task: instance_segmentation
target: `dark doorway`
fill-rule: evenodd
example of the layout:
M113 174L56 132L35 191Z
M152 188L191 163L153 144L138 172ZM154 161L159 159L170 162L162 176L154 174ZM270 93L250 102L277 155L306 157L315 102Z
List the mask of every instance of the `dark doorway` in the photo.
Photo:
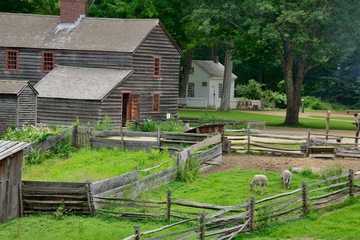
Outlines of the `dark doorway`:
M131 92L123 92L122 95L122 126L124 127L126 123L126 121L130 121L131 119Z

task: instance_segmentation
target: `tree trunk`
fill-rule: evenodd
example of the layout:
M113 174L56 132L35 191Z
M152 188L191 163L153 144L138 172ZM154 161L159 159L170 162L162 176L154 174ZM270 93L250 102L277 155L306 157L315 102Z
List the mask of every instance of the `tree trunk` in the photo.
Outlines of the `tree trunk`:
M179 97L184 98L186 98L186 91L189 79L189 75L191 71L192 60L195 50L195 48L192 48L185 52L184 53L184 58L183 67L181 73L181 77L179 89Z
M232 73L233 63L231 53L234 43L233 41L230 41L226 49L225 58L225 68L224 73L223 88L220 109L224 111L229 111L230 109L230 103L231 89L232 77Z
M305 54L301 56L296 65L296 76L294 82L292 71L289 71L290 67L292 68L292 64L288 63L285 65L287 65L284 69L285 86L287 101L287 107L286 116L284 124L293 125L299 125L299 113L301 101L301 89L305 75L307 71L306 66L306 56Z

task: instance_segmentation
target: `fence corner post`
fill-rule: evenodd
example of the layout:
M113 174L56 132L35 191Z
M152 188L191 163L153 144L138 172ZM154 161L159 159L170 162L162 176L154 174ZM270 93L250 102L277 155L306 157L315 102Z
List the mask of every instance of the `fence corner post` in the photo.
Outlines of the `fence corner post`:
M308 206L308 198L307 185L307 181L302 181L302 192L303 208L303 212L304 214L308 214L309 211Z
M199 221L199 232L200 230L199 240L204 240L205 238L205 212L204 210L200 210L199 215L200 216Z
M248 139L247 144L247 151L250 151L250 126L248 123L247 128L247 139L248 137L247 141Z
M311 145L310 130L311 129L308 129L307 138L307 142L306 155L308 158L309 154L309 149Z
M140 226L136 225L135 227L134 225L134 235L135 235L137 236L133 239L137 240L140 240L141 239L140 236Z
M168 189L167 192L167 211L165 216L165 220L170 220L170 216L171 204L171 190Z
M161 130L160 126L158 126L156 127L157 131L157 142L158 148L160 151L161 144L161 140L160 142L161 136Z
M349 169L349 197L353 197L354 195L354 171L353 169Z
M249 220L250 218L249 225L249 230L250 232L254 232L255 228L255 200L254 196L250 196L248 203L249 203L248 207L249 215Z

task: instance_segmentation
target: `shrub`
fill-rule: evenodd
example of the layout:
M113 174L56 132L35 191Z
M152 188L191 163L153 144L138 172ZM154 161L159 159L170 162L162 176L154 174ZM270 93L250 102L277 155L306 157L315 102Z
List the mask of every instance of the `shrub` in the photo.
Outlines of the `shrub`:
M71 141L72 137L72 133L70 130L65 134L65 138L63 140L56 142L53 146L53 153L63 158L66 158L70 156L72 147Z
M50 152L48 151L47 151L44 153L43 154L41 149L37 149L31 146L30 151L27 155L24 156L25 165L34 165L42 163L44 160L50 156Z
M265 85L259 83L253 79L249 80L248 84L244 85L237 85L235 89L235 92L242 97L246 98L247 99L260 99L264 94L262 90L262 87L266 86Z
M106 115L104 119L102 121L98 120L98 121L93 123L93 126L94 130L99 131L109 130L113 130L113 125L111 123L111 118Z
M200 118L199 124L211 123L215 123L219 122L219 118L217 118L215 114L208 111L205 111L204 114L204 116Z
M282 93L274 92L270 90L267 90L264 94L265 98L269 101L269 105L268 103L267 107L275 107L281 109L283 109L287 107L287 102L286 95Z
M48 126L40 123L39 124L31 125L25 125L21 127L13 126L8 127L7 131L5 134L0 137L0 139L10 141L15 141L28 142L28 143L36 141L43 141L49 136L60 135L56 132L65 128L60 127L56 127L53 125L51 130Z

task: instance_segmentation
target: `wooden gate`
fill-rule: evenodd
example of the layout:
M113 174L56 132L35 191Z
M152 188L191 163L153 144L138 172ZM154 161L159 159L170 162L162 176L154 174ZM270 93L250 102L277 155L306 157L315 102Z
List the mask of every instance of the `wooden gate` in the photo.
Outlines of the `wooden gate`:
M91 134L90 136L91 129L90 131L90 126L77 126L76 133L76 141L75 146L81 148L91 147L90 146L90 142Z

